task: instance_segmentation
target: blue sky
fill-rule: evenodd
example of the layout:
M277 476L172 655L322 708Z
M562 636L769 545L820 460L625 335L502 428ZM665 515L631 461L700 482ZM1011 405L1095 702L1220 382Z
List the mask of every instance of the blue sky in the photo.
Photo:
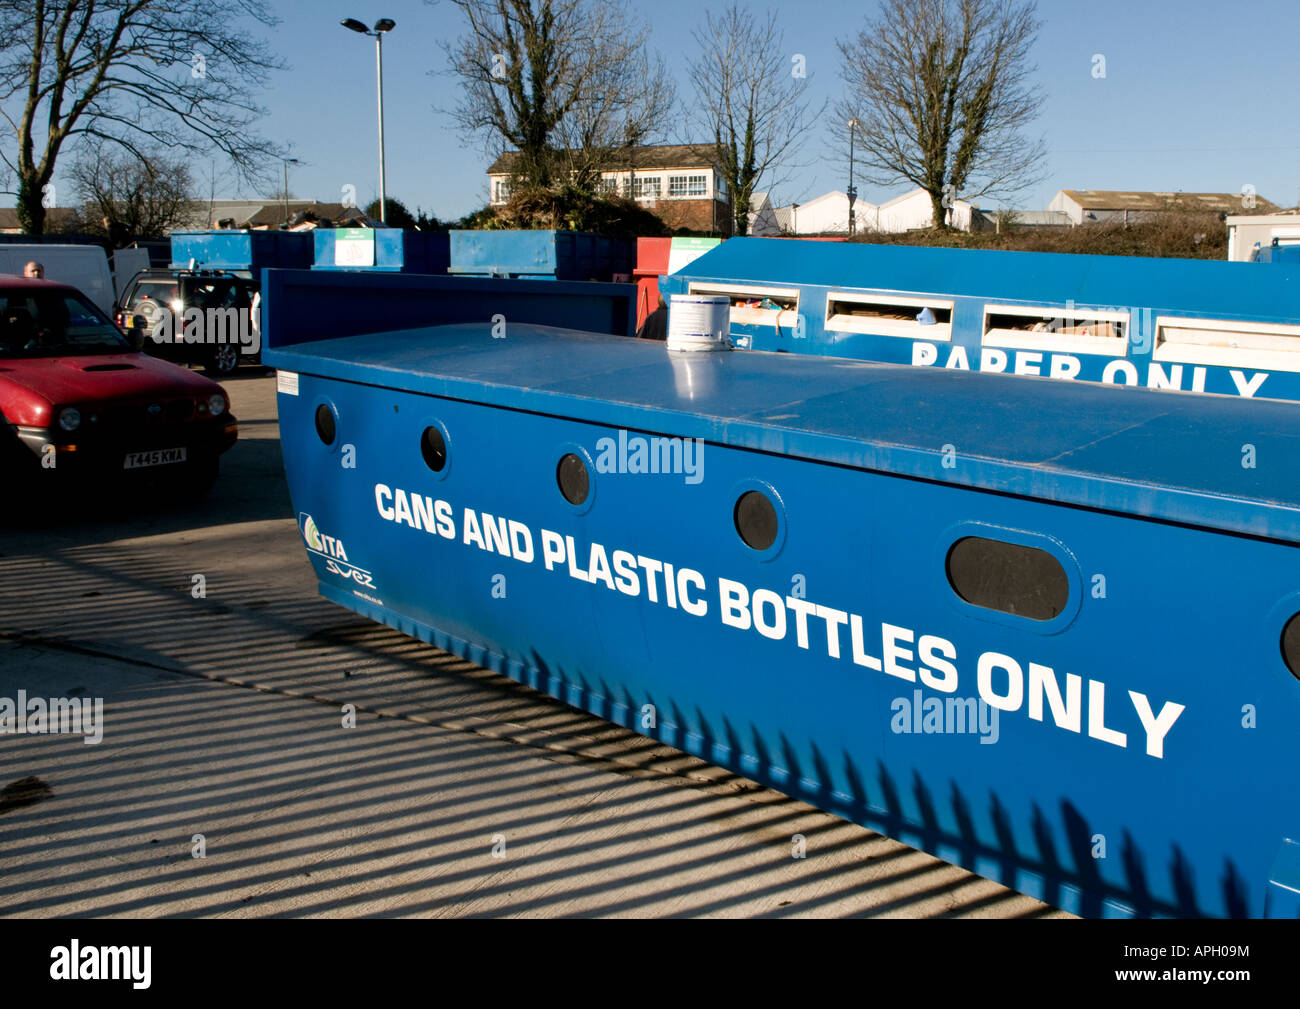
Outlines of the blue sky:
M1050 150L1047 179L1012 202L1025 209L1041 209L1060 188L1239 191L1244 184L1285 207L1300 201L1300 117L1293 100L1294 44L1300 33L1300 0L1089 0L1039 0L1043 24L1035 54L1037 80L1046 99L1037 126ZM261 98L270 112L263 125L265 134L290 145L304 164L290 167L290 189L297 195L337 201L343 184L355 184L360 203L377 195L374 43L339 26L341 17L393 18L398 26L384 41L388 194L443 218L459 216L486 203L485 158L434 106L452 104L454 79L427 73L446 68L440 41L461 33L460 15L449 2L427 5L419 0L271 0L282 21L272 40L290 66ZM839 94L837 39L857 33L875 0L801 0L778 6L789 52L805 54L815 97L835 99ZM668 60L683 97L690 33L709 4L694 0L657 0L638 9L652 15L652 42ZM802 201L847 183L826 147L826 129L812 136L800 167L775 196ZM877 203L910 187L866 187L859 182L860 197ZM1094 54L1105 56L1105 79L1093 77ZM217 195L237 195L226 184Z

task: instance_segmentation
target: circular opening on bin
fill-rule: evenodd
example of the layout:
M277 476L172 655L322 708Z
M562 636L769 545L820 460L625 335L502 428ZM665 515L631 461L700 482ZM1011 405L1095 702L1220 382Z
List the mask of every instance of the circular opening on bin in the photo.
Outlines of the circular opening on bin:
M736 503L733 515L735 527L743 542L756 551L767 551L776 541L779 529L777 513L775 507L768 497L759 491L751 490L742 494Z
M333 444L336 436L336 424L334 414L331 408L325 404L321 404L317 408L315 415L315 426L322 443L328 446Z
M1290 618L1283 631L1281 642L1281 648L1284 660L1288 668L1293 675L1300 679L1300 612Z
M557 468L557 483L562 494L569 503L576 506L585 503L589 492L589 474L585 463L577 454L569 453L560 458Z
M421 438L421 453L426 464L433 472L440 472L444 469L447 459L447 449L445 437L441 431L435 426L429 426L424 431Z

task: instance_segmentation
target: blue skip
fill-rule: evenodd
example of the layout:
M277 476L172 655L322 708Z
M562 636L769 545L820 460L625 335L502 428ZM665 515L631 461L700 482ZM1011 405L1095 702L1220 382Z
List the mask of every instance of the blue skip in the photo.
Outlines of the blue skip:
M268 271L266 360L279 370L279 418L287 476L304 543L325 598L541 691L1070 911L1089 916L1260 916L1296 914L1300 742L1300 428L1294 403L1192 395L820 356L755 352L670 354L662 343L626 339L635 288L620 285Z
M1269 270L1248 263L822 243L769 239L731 239L660 281L663 292L725 295L731 299L732 336L741 348L1104 383L1122 386L1256 398L1300 399L1300 256L1277 257Z

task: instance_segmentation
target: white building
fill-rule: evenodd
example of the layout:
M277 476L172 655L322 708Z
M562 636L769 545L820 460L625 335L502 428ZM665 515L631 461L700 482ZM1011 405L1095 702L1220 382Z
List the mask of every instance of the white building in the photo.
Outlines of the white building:
M713 145L695 144L691 145L650 145L621 150L609 168L601 173L599 184L601 191L634 199L665 222L668 227L710 234L730 235L732 207L730 194ZM519 164L519 152L504 152L487 169L491 206L502 206L509 200Z
M788 209L786 229L788 233L810 235L830 233L848 233L848 199L844 191L834 190L804 203L792 203Z
M928 193L918 188L878 205L860 199L854 204L856 230L860 232L878 232L893 233L924 229L932 226L932 202ZM847 193L835 190L804 203L775 209L772 216L781 233L805 235L847 233L849 207ZM950 210L949 226L964 231L971 231L972 219L978 215L978 208L965 200L955 200Z
M917 188L874 207L868 205L860 206L857 213L857 221L859 228L887 233L896 233L929 228L933 226L933 204L929 193L922 189ZM971 231L972 211L978 209L967 201L958 199L952 203L948 225L956 230Z
M1249 261L1255 248L1270 247L1275 239L1279 245L1300 244L1300 213L1294 212L1289 213L1256 215L1238 215L1226 217L1225 222L1228 228L1228 260L1233 261Z
M779 236L782 232L782 227L777 215L778 208L773 205L768 192L752 194L750 209L748 217L748 234L757 237L772 237Z

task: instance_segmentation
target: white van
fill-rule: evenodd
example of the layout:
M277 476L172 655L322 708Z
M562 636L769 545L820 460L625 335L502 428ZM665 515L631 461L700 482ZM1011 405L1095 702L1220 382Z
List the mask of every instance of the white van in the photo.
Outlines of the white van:
M25 263L33 260L41 263L45 270L45 279L70 285L78 289L112 319L114 308L114 288L107 257L103 249L93 245L0 244L0 273L22 276Z
M127 286L133 278L142 272L149 270L151 265L149 250L141 248L118 249L112 256L112 270L117 299L120 300Z

